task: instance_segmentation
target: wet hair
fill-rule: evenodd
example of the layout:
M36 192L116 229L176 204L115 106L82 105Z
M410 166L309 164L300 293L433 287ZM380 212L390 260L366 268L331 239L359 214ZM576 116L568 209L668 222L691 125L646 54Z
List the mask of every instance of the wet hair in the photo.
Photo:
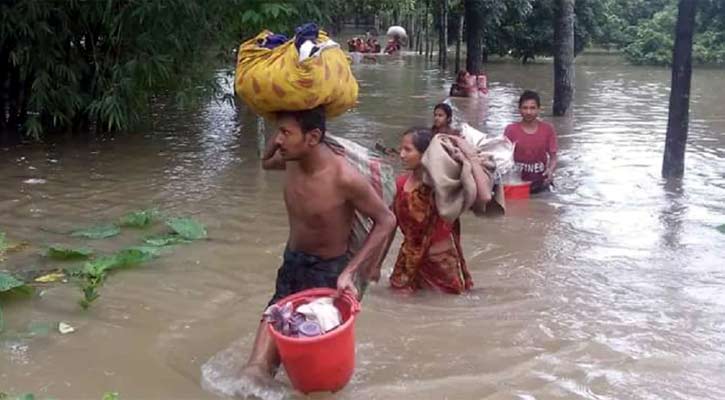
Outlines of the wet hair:
M414 146L418 152L423 153L426 151L433 137L431 130L421 127L412 127L404 132L403 136L410 135Z
M452 109L448 104L442 103L440 103L434 106L434 112L439 109L443 111L446 115L449 122L452 120Z
M324 139L326 128L326 116L324 106L319 106L312 109L297 111L282 111L277 113L277 118L287 117L291 117L299 124L303 134L315 129L319 129L321 133L320 140Z
M468 72L464 69L462 69L458 71L456 79L456 82L458 82L462 81L465 76L467 73Z
M519 108L521 107L524 102L530 100L534 100L539 108L541 106L541 102L539 94L537 92L529 90L525 90L521 95L519 99Z

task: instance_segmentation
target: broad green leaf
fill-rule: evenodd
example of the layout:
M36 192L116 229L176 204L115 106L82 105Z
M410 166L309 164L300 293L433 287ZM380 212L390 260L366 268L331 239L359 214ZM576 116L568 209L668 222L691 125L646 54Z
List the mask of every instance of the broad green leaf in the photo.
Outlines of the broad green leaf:
M135 265L149 260L157 256L159 252L157 248L146 246L138 246L121 250L111 255L102 257L86 262L80 272L81 275L100 276L111 270ZM78 275L78 273L73 272L72 275Z
M87 262L83 265L81 272L80 270L80 275L102 276L107 271L117 267L119 262L117 257L114 255L101 257Z
M17 279L13 276L9 274L4 272L0 272L0 293L9 291L18 288L25 286L25 283Z
M205 227L200 223L190 218L174 218L167 221L167 225L176 233L185 239L194 240L206 238L207 234Z
M120 233L120 229L118 226L111 224L105 224L81 230L75 231L70 236L78 237L82 237L90 239L103 239L115 236Z
M46 255L50 258L58 260L64 260L85 259L90 257L94 254L93 250L85 247L75 248L71 248L65 247L61 245L53 245L49 247Z
M120 400L120 396L118 392L106 392L103 396L102 400Z
M30 393L25 393L27 394L24 394L17 396L15 400L35 400L35 398L34 394Z
M153 209L148 210L144 210L131 212L125 215L119 219L119 224L124 227L144 228L150 225L156 217L158 215L158 211Z
M724 234L725 234L725 224L723 224L717 227L716 228L718 231Z
M162 235L152 236L144 239L144 243L150 246L161 247L169 246L179 244L189 243L190 241L176 234L170 234L166 235Z
M150 246L137 246L121 250L112 256L116 258L118 268L132 266L148 261L157 256L159 253L158 249Z

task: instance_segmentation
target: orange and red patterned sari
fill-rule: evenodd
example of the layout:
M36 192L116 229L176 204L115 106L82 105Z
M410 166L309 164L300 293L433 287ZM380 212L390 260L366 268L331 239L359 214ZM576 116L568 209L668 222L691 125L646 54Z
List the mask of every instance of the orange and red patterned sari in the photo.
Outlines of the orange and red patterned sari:
M452 225L447 223L438 215L432 189L425 185L421 185L408 193L403 189L408 176L401 176L396 180L397 192L394 200L393 209L404 238L390 281L392 288L415 290L426 288L449 293L459 294L473 287L473 282L462 255L460 240L460 224L457 219ZM429 253L431 246L443 240L452 241L453 245L447 250L433 254Z

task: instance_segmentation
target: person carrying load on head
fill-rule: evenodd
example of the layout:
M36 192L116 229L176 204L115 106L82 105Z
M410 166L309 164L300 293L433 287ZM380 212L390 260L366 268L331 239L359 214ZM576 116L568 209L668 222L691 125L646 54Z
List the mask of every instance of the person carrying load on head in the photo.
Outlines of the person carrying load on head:
M272 50L259 48L249 41L241 45L234 88L253 111L277 122L277 130L267 145L262 157L262 168L270 170L285 170L284 199L289 221L289 234L282 265L278 270L274 293L268 304L273 304L284 297L309 288L327 287L361 296L367 281L379 279L381 262L395 233L395 218L384 202L387 192L392 193L392 177L389 184L381 178L386 173L382 168L342 139L327 137L326 124L327 117L338 115L355 105L358 87L344 53L323 32L306 25L298 29L294 39ZM273 378L280 364L279 355L266 323L262 322L258 328L251 355L241 374L261 384ZM373 179L364 174L365 168L376 171ZM379 183L375 188L370 181ZM349 148L354 154L345 153Z

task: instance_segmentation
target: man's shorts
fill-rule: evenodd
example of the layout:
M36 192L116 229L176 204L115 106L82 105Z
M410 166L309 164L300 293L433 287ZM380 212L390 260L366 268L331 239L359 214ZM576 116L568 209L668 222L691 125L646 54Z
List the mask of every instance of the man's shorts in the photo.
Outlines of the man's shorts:
M337 280L339 276L347 266L350 258L347 254L335 258L327 259L323 259L319 257L301 252L285 249L283 264L278 270L276 282L276 289L274 294L268 305L272 305L282 298L306 289L324 287L337 289Z

